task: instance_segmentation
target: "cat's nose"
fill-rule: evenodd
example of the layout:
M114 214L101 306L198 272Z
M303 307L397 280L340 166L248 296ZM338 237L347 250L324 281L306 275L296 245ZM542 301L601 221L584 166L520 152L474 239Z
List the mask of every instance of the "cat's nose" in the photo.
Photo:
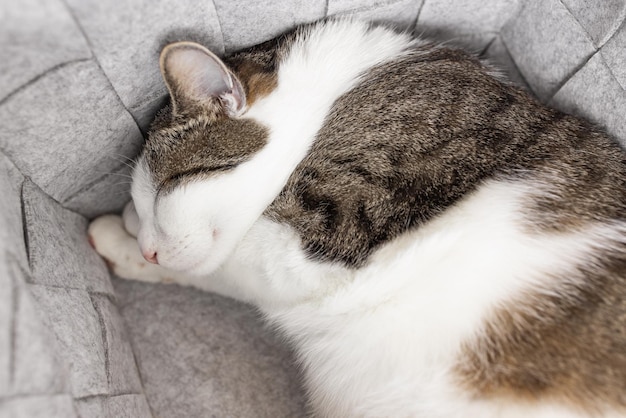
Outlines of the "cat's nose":
M158 264L157 254L156 251L147 250L142 252L144 258L149 262L154 264Z

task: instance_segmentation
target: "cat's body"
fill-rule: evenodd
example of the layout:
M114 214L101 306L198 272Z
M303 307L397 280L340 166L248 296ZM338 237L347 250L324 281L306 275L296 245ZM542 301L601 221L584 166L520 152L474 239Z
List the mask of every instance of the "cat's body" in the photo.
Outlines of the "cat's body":
M118 217L96 219L90 230L95 246L121 276L143 280L173 281L217 292L255 304L292 342L301 361L312 407L322 417L626 417L626 166L623 152L612 140L576 118L545 108L522 91L498 80L477 60L459 51L434 46L390 30L342 19L311 25L226 59L228 68L209 52L190 43L176 44L165 49L160 63L172 98L172 108L159 116L134 173L133 196L140 222L129 207L125 227L138 236L145 257L162 265L145 264L134 238L125 231Z

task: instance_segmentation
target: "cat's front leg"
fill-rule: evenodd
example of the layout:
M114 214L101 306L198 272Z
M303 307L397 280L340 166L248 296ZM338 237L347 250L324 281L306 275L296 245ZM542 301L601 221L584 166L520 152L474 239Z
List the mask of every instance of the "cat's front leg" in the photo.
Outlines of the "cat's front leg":
M139 246L135 237L128 232L121 217L116 215L105 215L96 219L89 225L88 234L90 242L94 248L108 264L114 274L122 278L150 282L178 282L177 278L182 274L164 268L158 265L152 264L145 260L141 253Z
M116 215L105 215L93 220L88 229L88 236L91 244L98 253L108 264L113 273L122 278L154 283L174 283L186 286L193 286L200 289L243 301L249 301L247 296L229 274L223 274L221 269L209 276L203 277L190 276L184 273L168 269L148 262L143 257L136 239L133 235L138 232L138 221L133 207L127 206L124 212L124 218Z

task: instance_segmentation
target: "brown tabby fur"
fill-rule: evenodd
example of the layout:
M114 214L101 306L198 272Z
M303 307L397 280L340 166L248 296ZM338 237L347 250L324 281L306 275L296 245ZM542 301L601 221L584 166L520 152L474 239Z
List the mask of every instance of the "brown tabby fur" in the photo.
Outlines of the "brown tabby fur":
M291 226L299 234L303 248L312 259L358 268L366 264L373 250L438 216L489 179L530 179L545 183L552 193L527 202L527 228L535 233L573 231L593 221L626 220L626 162L623 152L611 138L582 120L544 106L522 90L498 79L477 59L461 51L430 45L417 48L409 55L369 71L358 85L336 101L307 156L298 166L264 215ZM578 270L581 285L554 289L551 294L526 294L493 313L481 335L464 345L455 371L461 384L478 398L513 397L533 402L542 399L575 404L594 412L609 404L626 409L626 251L614 251ZM177 95L177 80L169 80L177 113L166 109L157 119L144 150L159 187L167 188L234 167L252 156L264 145L269 132L252 120L227 118L215 100L208 107L187 103ZM277 70L294 39L306 33L306 27L225 59L240 79L251 105L277 87Z

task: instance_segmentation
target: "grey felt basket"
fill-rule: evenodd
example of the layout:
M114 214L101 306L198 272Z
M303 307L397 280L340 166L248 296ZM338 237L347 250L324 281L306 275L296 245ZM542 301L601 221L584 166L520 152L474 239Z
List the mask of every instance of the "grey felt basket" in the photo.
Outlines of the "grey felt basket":
M36 417L294 417L304 415L304 399L293 357L284 343L261 323L253 308L193 289L128 282L111 278L104 264L89 246L85 233L89 218L120 209L128 198L127 159L136 156L153 115L167 96L158 71L158 50L170 40L195 40L221 55L265 40L295 25L332 15L354 14L363 18L395 23L398 27L460 43L500 65L510 77L548 103L593 120L621 140L626 142L626 0L283 0L273 1L191 0L183 2L171 0L0 0L0 418Z

